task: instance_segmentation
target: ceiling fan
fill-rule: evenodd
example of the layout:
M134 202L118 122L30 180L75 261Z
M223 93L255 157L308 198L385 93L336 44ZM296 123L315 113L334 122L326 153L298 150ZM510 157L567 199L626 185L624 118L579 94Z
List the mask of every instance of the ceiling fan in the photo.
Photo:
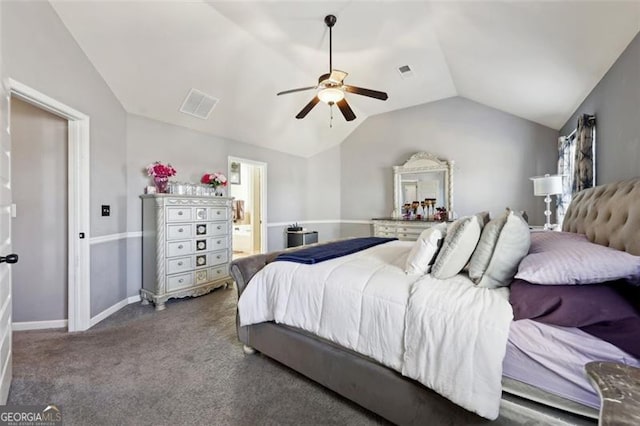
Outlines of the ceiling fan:
M387 93L379 91L346 85L343 82L348 73L339 70L333 69L332 62L332 28L338 19L333 15L328 15L323 19L329 30L329 73L323 74L318 78L318 84L314 86L288 90L277 93L278 96L286 94L314 89L319 89L316 95L296 116L297 120L305 117L318 102L322 101L330 106L337 105L345 119L349 121L355 120L356 116L345 99L345 92L369 97L385 101L388 97Z

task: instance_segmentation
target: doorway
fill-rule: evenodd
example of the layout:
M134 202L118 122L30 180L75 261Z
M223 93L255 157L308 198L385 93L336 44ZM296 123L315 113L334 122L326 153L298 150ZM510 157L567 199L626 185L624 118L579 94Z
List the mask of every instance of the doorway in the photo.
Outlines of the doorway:
M68 120L53 114L13 96L10 101L10 123L12 139L11 174L13 202L12 225L13 250L20 254L21 261L13 267L12 276L13 314L14 329L35 328L58 328L67 326L68 312L68 157Z
M87 330L90 326L90 261L89 257L90 217L90 162L89 154L90 140L90 117L28 86L10 78L5 81L10 96L8 102L16 98L40 109L66 120L68 128L66 141L67 145L67 253L66 260L67 269L67 312L68 320L62 320L70 332ZM23 328L13 327L15 329L30 329L60 327L59 323L52 324L47 321L23 322ZM29 268L42 268L43 262L39 260ZM10 120L11 112L9 107L8 119ZM41 214L47 215L46 208ZM7 153L10 158L10 146ZM7 131L10 135L10 125Z
M233 259L266 252L267 247L266 218L266 179L267 167L266 163L234 157L229 157L228 166L229 196L234 197L233 206L233 230L232 234L233 254Z

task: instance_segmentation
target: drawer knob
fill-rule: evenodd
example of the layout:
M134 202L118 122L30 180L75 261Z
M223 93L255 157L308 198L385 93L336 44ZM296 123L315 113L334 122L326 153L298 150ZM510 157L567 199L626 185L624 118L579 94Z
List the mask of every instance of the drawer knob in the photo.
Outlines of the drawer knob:
M221 244L221 240L217 240L217 244L220 245Z
M179 283L183 283L184 282L184 278L183 280L182 278L178 280Z
M178 266L182 266L183 264L183 262L181 261L177 263Z
M183 231L184 233L184 229L183 228L179 228L178 232L182 233Z
M219 211L218 210L216 214L219 215L222 213Z
M183 211L179 211L178 214L180 216L184 215L183 214Z
M219 274L222 272L219 270L217 270L216 273Z
M181 243L179 246L178 244L178 249L183 249L184 247Z
M221 259L221 256L219 255L216 256L217 259Z
M220 230L223 228L219 225L218 227L217 225L217 229Z

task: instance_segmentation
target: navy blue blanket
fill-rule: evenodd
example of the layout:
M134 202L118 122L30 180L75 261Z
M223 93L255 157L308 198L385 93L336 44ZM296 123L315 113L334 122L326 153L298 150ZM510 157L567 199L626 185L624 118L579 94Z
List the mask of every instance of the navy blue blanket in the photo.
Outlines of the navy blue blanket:
M378 245L398 239L396 238L367 237L363 238L356 238L324 244L291 252L282 253L276 257L275 261L288 261L306 264L314 264L339 257L351 254Z

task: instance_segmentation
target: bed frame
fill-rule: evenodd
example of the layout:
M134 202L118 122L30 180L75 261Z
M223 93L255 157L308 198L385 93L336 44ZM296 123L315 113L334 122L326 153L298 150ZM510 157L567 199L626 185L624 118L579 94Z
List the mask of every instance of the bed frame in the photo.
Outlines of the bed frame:
M420 424L458 424L473 425L556 424L579 425L596 424L598 413L594 409L551 395L539 389L505 378L499 418L491 422L458 406L417 382L407 378L369 358L296 328L270 322L241 327L237 321L238 336L247 354L257 351L283 364L394 423L403 425ZM591 241L640 255L640 177L631 180L600 186L583 191L575 197L567 212L563 226L563 231L584 233ZM231 274L236 281L239 297L254 274L276 258L278 251L244 258L231 263Z

